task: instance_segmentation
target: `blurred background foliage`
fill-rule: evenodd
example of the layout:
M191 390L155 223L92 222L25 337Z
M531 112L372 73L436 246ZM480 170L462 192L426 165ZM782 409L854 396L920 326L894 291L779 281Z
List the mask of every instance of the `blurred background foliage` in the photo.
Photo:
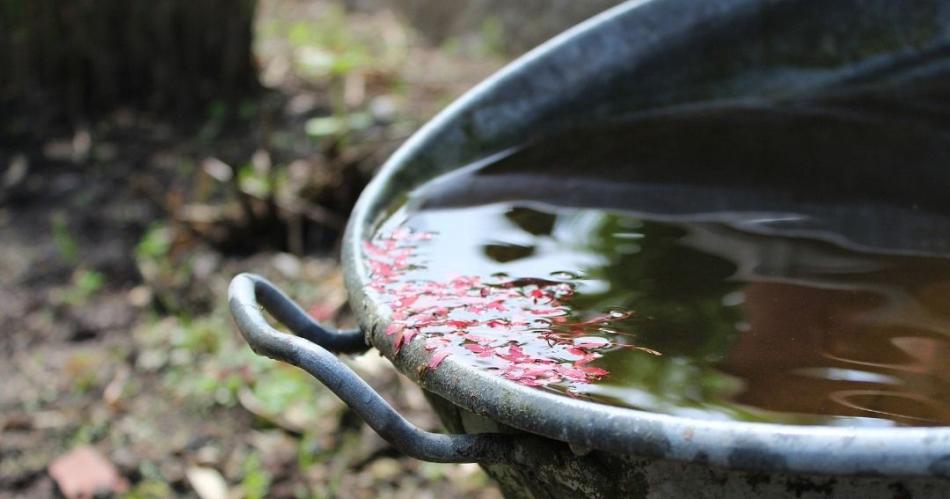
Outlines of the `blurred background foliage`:
M478 466L438 465L402 458L329 393L299 371L252 354L236 335L226 311L225 292L231 275L251 269L277 282L321 321L352 326L337 258L337 243L353 203L377 166L422 123L458 95L522 51L613 2L552 0L443 2L435 0L0 0L0 289L0 497L42 497L94 485L81 480L91 474L69 459L85 448L102 458L90 465L115 474L105 488L132 497L498 497ZM397 375L378 355L370 353L347 361L414 422L426 428L439 428L417 388Z
M0 48L0 93L6 105L21 104L36 109L55 101L59 116L73 116L106 111L123 104L186 115L215 99L233 100L253 93L258 87L251 47L256 0L159 0L147 2L130 2L121 0L67 1L6 0L0 4Z

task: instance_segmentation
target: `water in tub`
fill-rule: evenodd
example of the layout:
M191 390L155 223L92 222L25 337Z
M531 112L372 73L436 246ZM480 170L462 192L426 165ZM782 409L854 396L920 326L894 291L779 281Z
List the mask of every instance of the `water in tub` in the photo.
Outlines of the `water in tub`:
M945 129L928 125L895 127L892 119L835 114L817 110L735 107L655 115L573 131L527 143L425 184L391 212L363 248L374 292L393 310L388 333L399 350L416 341L431 353L429 369L437 370L446 359L465 362L515 383L599 403L699 418L851 426L942 425L950 423L950 257L950 148Z

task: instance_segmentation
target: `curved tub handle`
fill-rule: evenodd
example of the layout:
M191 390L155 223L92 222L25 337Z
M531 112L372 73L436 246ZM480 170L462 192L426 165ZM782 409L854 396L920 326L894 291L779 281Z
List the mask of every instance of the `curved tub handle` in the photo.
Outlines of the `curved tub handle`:
M371 427L398 450L409 456L428 461L454 463L472 462L483 463L509 462L525 455L524 445L544 445L538 437L497 434L460 434L450 435L428 432L417 427L401 416L371 387L330 352L347 353L366 351L367 347L360 331L330 332L308 317L304 311L272 284L260 276L244 273L234 277L229 287L229 304L232 315L242 335L256 353L297 366L318 379L346 403ZM280 332L269 325L261 313L265 309L298 336Z
M229 287L229 303L232 313L244 337L255 351L280 360L289 361L266 351L268 347L279 348L285 346L284 335L274 338L268 338L274 329L267 327L260 312L261 307L269 312L277 321L286 326L295 334L335 354L363 353L369 348L360 329L350 330L330 331L315 321L299 306L277 287L262 277L254 274L242 273L234 278ZM242 308L251 307L250 314L238 314Z

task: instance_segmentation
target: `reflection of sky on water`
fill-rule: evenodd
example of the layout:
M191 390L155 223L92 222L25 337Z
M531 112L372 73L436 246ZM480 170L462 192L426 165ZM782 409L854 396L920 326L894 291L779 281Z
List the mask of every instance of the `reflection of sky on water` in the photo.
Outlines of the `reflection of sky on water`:
M503 215L506 208L497 204L483 207L455 210L427 211L413 216L411 225L415 230L439 232L434 245L420 246L419 253L426 262L426 273L434 277L453 275L470 275L489 276L500 272L513 276L527 276L555 278L559 271L577 272L581 269L599 267L607 263L607 257L594 252L585 246L577 243L577 235L587 233L595 228L600 217L595 213L582 213L558 215L550 235L538 236L525 231ZM530 256L502 263L485 257L484 245L508 245L529 246L535 249ZM597 293L606 291L605 283L582 276L575 280L579 291ZM537 276L538 269L548 269L543 276ZM451 255L450 259L439 255Z
M899 378L892 376L853 369L814 367L816 368L805 368L794 370L793 374L831 380L860 382L869 383L894 384L900 384Z

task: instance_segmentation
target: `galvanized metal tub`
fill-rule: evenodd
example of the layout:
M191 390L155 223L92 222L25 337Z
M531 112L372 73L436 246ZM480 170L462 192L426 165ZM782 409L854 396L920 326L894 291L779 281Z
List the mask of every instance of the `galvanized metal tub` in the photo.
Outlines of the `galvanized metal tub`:
M355 207L345 238L343 258L351 306L357 313L361 331L331 332L315 324L267 282L250 274L236 277L231 288L231 307L239 328L257 352L303 367L329 386L396 447L419 458L447 462L481 462L509 497L950 497L950 428L870 428L822 427L697 420L609 406L558 396L502 379L449 357L436 370L423 370L431 355L416 341L396 353L386 333L389 310L367 292L369 276L361 249L385 210L408 191L437 176L543 134L553 134L583 125L659 111L721 103L789 102L852 91L888 92L950 82L950 2L934 0L911 2L852 0L825 2L798 0L656 0L628 2L584 23L532 51L465 95L424 127L385 164ZM426 433L406 422L329 352L360 352L368 343L424 389L450 435ZM300 337L277 333L264 322L259 303ZM938 184L950 185L950 170L927 172Z

